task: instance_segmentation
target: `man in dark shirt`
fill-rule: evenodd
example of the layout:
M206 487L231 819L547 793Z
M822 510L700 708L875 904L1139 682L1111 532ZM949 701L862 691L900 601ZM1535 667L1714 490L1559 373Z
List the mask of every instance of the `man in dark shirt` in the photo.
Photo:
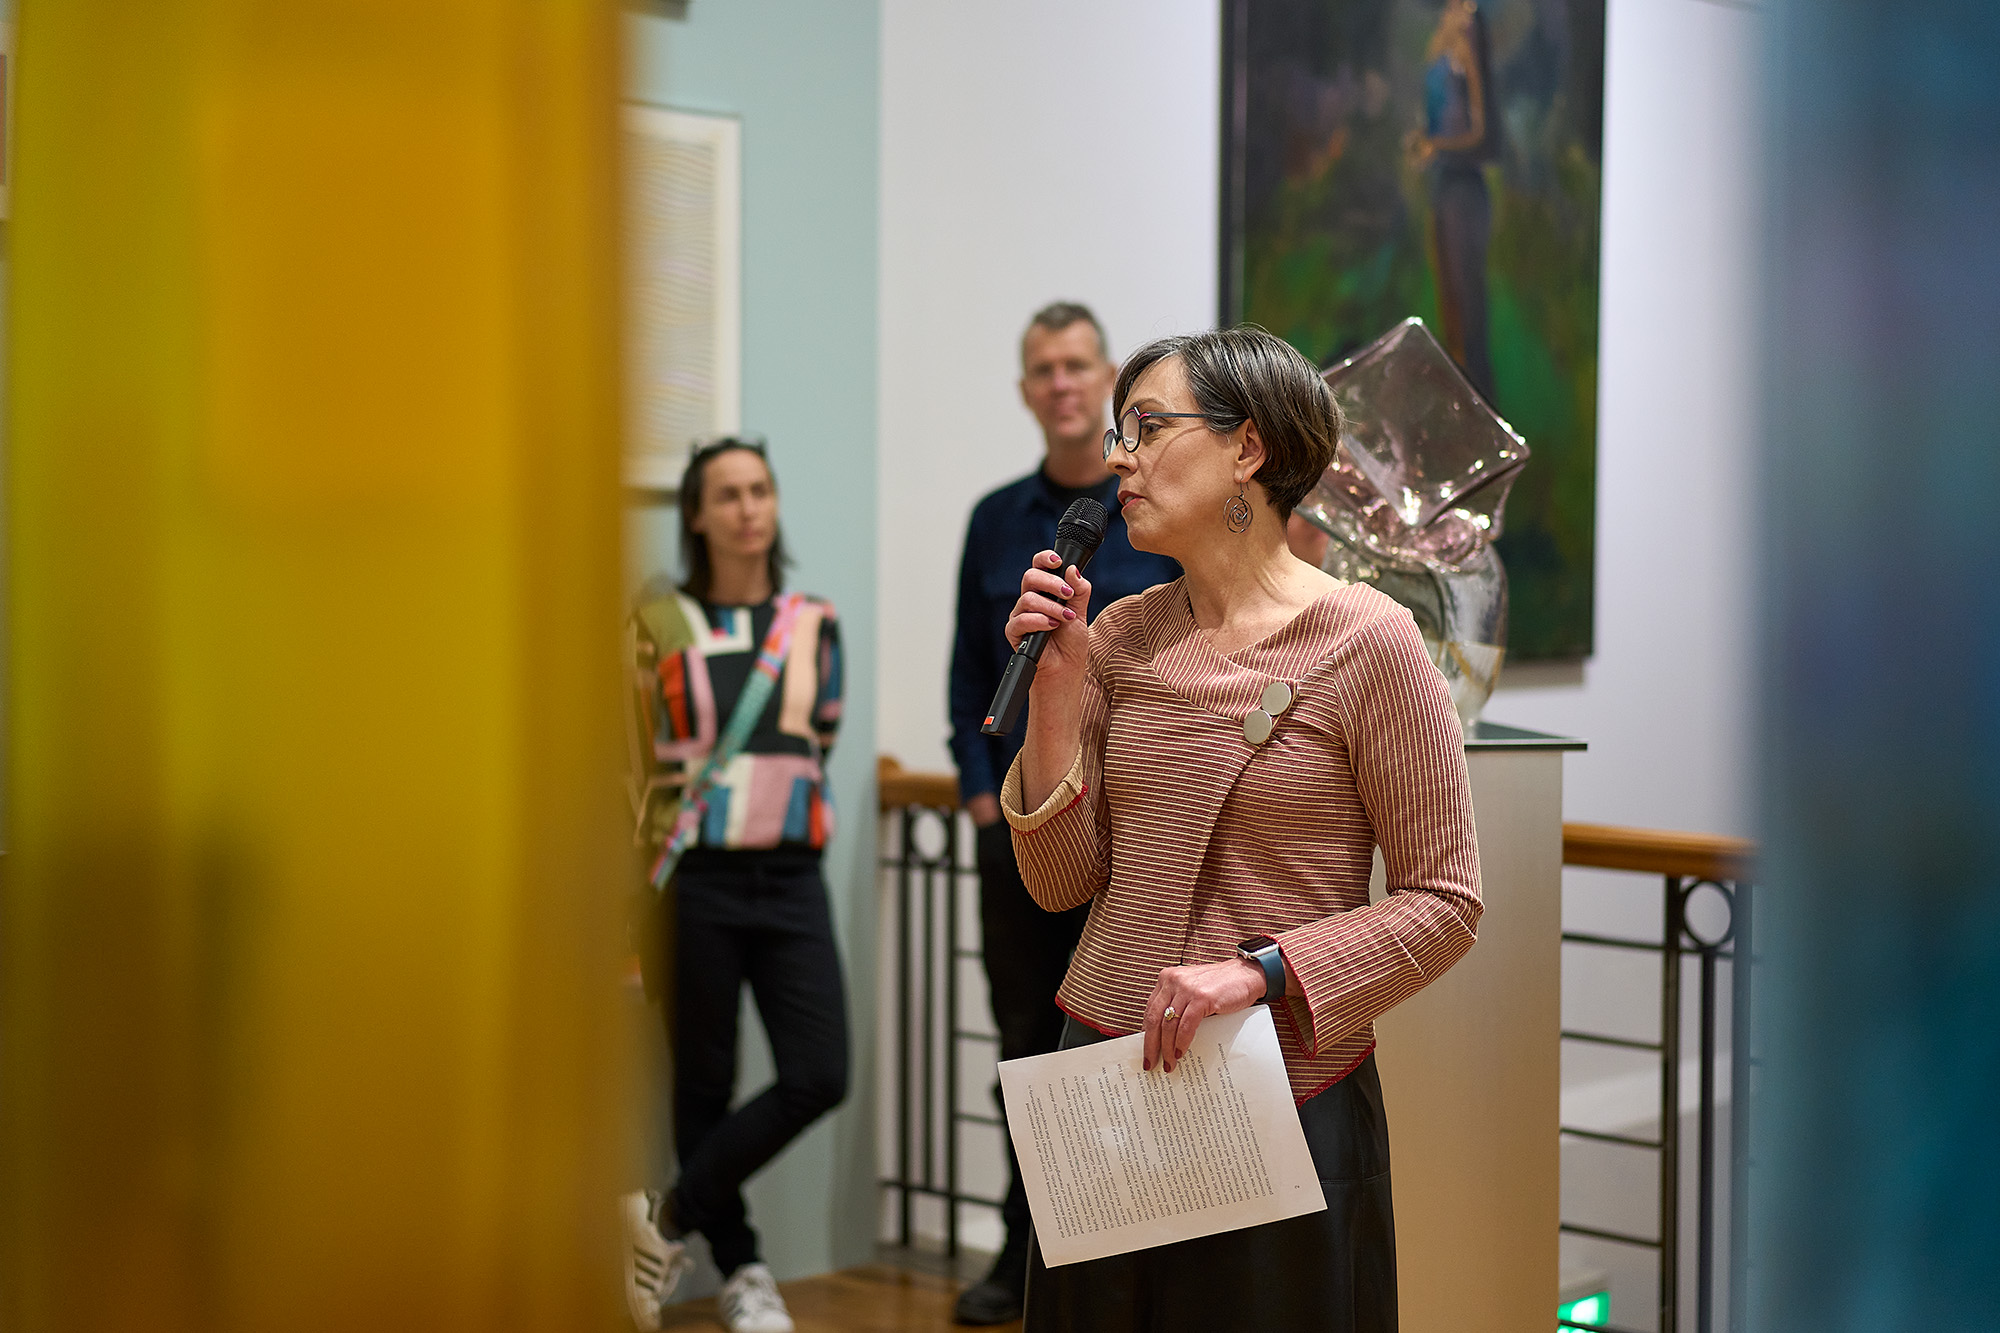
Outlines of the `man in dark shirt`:
M1093 587L1091 612L1181 574L1175 561L1132 549L1116 502L1117 480L1104 464L1102 443L1116 373L1096 317L1083 305L1059 301L1036 313L1023 337L1021 395L1044 433L1045 457L1037 472L986 495L973 509L962 558L949 692L953 750L963 803L976 824L984 958L1002 1060L1044 1053L1056 1049L1063 1017L1053 1002L1089 908L1046 913L1027 894L1014 858L1010 830L1001 817L997 792L1026 735L1026 712L1009 737L986 737L979 732L1011 651L1003 629L1033 554L1053 547L1059 519L1075 499L1087 496L1102 503L1110 517L1107 533L1087 571ZM960 1324L997 1324L1020 1318L1026 1275L1029 1208L1009 1141L1010 1184L1003 1210L1007 1240L988 1277L961 1294L954 1314Z

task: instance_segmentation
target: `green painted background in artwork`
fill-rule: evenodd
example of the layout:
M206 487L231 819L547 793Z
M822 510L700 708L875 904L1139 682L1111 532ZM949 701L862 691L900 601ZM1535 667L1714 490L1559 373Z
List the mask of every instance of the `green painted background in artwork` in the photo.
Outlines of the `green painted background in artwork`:
M1484 171L1492 210L1488 260L1489 343L1497 409L1527 438L1533 454L1509 501L1500 552L1509 570L1512 603L1509 654L1514 659L1576 658L1592 650L1604 0L1488 0L1487 13L1504 146ZM1232 0L1248 9L1248 132L1235 150L1245 156L1240 319L1264 325L1322 365L1346 355L1413 313L1438 332L1438 292L1429 251L1429 207L1423 176L1406 158L1404 136L1422 123L1424 50L1441 8L1428 0Z

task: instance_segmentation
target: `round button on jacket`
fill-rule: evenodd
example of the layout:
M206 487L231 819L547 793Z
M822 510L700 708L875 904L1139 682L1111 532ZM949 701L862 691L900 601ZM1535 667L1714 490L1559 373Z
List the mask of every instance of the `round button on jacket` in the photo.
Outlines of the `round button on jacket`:
M1278 680L1270 683L1263 691L1259 708L1252 711L1244 718L1244 735L1247 742L1254 746L1262 745L1272 734L1275 717L1288 709L1295 697L1293 689L1288 682Z

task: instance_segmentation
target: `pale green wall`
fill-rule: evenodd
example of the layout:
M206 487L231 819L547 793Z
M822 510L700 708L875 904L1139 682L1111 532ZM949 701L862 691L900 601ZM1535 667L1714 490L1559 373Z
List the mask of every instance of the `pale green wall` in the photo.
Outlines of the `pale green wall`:
M854 1062L849 1101L752 1183L752 1221L763 1234L767 1260L781 1279L848 1266L871 1256L877 1213L872 1123L875 901L875 521L878 87L879 12L875 0L692 0L685 22L644 16L631 21L631 95L646 103L741 116L743 129L743 428L767 435L781 489L783 529L796 562L789 585L830 597L839 609L847 664L845 720L830 767L841 828L825 862L847 974ZM674 521L658 511L634 518L636 571L677 570ZM746 1042L746 1075L762 1081L769 1068L760 1035Z

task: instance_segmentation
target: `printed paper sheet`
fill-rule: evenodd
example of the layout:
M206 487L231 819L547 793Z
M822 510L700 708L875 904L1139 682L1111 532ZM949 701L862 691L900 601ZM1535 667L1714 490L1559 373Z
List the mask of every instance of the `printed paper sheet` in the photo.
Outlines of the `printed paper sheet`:
M1174 1073L1141 1070L1143 1033L998 1065L1008 1121L1045 1262L1052 1267L1320 1211L1325 1203L1297 1115L1270 1011L1259 1005L1237 1014L1206 1019Z

